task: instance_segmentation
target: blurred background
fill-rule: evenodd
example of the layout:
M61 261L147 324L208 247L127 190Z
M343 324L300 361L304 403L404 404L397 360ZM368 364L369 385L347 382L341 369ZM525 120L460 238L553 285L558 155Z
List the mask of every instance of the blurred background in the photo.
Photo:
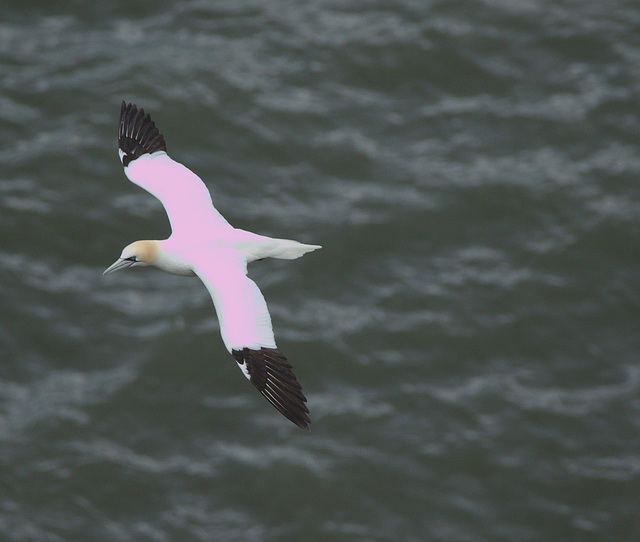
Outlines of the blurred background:
M637 2L588 0L324 0L20 1L3 1L0 22L0 541L189 541L635 541L640 539L640 226L640 6ZM267 298L279 346L289 357L308 397L313 429L304 433L277 413L247 382L222 344L211 300L202 283L144 268L101 277L125 245L136 239L167 237L170 230L161 204L125 178L117 154L117 122L123 98L149 111L165 137L170 155L205 179L217 207L233 225L263 234L324 245L298 261L258 261L248 270Z

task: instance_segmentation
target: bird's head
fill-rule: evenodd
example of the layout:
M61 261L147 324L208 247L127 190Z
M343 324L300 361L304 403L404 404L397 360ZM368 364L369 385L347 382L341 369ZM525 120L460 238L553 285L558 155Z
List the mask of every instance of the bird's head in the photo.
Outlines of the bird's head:
M153 264L157 256L158 250L158 245L157 241L142 240L136 241L125 247L119 259L104 271L103 275L122 269L134 266L144 266Z

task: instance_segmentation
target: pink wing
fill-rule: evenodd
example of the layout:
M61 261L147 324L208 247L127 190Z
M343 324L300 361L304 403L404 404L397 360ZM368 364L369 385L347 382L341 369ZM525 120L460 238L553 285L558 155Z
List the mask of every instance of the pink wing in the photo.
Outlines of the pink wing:
M123 164L125 173L132 182L143 188L159 199L165 208L170 221L173 233L179 236L185 235L194 236L201 232L211 233L214 228L231 229L229 224L213 205L210 193L203 181L193 172L167 155L164 139L149 115L145 115L143 109L138 110L135 105L122 103L119 130L119 154Z
M270 316L263 295L255 283L246 274L246 264L237 253L231 250L219 250L208 254L200 263L196 262L195 271L207 288L213 300L218 317L223 342L236 361L243 373L268 401L287 418L300 427L307 429L310 422L306 405L306 399L287 359L276 347Z

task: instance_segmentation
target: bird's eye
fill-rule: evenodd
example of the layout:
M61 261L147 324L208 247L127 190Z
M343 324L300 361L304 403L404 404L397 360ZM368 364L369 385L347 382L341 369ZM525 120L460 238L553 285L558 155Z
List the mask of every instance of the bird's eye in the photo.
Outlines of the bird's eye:
M125 258L125 260L129 261L136 262L137 260L136 256L132 256L128 258Z

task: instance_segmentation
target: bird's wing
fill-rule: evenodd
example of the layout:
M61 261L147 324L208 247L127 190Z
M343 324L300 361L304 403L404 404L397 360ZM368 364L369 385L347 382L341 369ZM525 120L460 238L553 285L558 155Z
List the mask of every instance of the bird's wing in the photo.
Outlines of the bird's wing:
M144 110L122 101L118 141L119 152L126 176L133 182L146 190L159 199L165 208L174 234L194 236L199 232L211 233L212 228L232 228L221 214L214 208L209 191L201 179L186 167L167 156L165 140L148 113L145 115Z
M223 342L236 361L243 373L268 401L282 414L301 428L307 429L310 422L306 405L306 399L287 359L276 347L271 321L265 300L257 285L247 276L246 262L237 252L230 250L215 250L205 256L201 255L196 256L195 271L207 288L213 300L218 317Z

